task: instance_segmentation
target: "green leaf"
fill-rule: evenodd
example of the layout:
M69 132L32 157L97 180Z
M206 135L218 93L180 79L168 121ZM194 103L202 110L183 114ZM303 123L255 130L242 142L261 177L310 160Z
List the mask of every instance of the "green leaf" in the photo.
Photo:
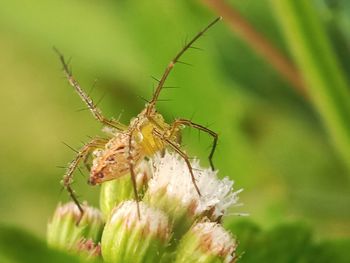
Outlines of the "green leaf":
M49 249L46 244L46 243L41 240L22 230L15 227L5 226L0 226L0 261L7 263L19 263L23 262L30 263L38 263L42 262L49 263L58 263L67 262L72 263L79 262L83 262L82 260L74 256L69 255L58 251Z
M317 246L316 246L309 252L308 257L308 261L306 262L325 263L330 262L345 263L350 262L350 255L349 251L350 247L350 240L336 240L334 241L329 241L323 242Z
M243 220L229 225L229 227L236 236L239 241L238 252L241 256L240 263L244 263L267 262L271 263L290 262L313 262L317 263L324 262L350 262L350 253L348 252L350 248L350 240L343 240L323 241L320 243L316 243L313 238L311 229L301 223L285 224L277 226L271 230L263 231L255 224L247 220Z
M306 83L308 94L315 108L318 112L338 151L343 158L344 162L350 169L350 97L346 80L333 51L319 19L310 1L276 0L270 0L290 49Z

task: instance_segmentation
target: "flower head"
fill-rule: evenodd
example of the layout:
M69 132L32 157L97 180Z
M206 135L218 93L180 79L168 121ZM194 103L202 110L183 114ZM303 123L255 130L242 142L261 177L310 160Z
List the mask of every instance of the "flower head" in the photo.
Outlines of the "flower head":
M104 223L101 212L98 209L88 206L87 203L81 204L84 211L83 216L74 202L70 202L63 205L59 204L53 216L48 225L47 234L47 241L50 246L62 249L75 249L78 242L83 238L91 239L95 242L99 241Z
M107 219L113 208L123 201L135 198L134 197L134 191L132 181L130 177L130 173L127 173L126 175L110 181L104 182L101 187L100 198L100 207L106 219ZM151 170L150 172L149 162L144 160L137 164L135 171L136 177L136 182L137 190L138 194L142 195L147 185L147 183L151 176Z
M76 248L79 254L83 256L83 259L93 259L101 256L101 247L100 243L97 243L97 244L91 239L86 239L82 238L77 244L77 246Z
M175 263L188 262L196 262L200 258L204 262L217 262L230 263L235 262L237 258L235 253L237 245L231 234L224 229L220 224L213 222L200 222L193 226L183 238L180 242Z
M206 169L201 167L197 158L191 162L191 165L196 182L202 196L198 195L191 179L189 168L184 160L178 154L174 153L166 152L164 156L156 155L152 160L152 168L153 176L149 183L148 193L147 198L151 200L151 203L157 205L159 199L159 195L165 196L169 199L175 199L181 206L186 207L188 212L194 217L202 216L204 215L208 217L212 220L216 220L225 215L229 208L237 204L238 200L238 194L241 190L233 192L233 181L229 180L227 177L221 180L217 177L217 172L210 169ZM152 202L152 195L156 198Z
M151 208L142 202L139 203L140 213L140 218L138 215L136 201L126 201L114 208L103 232L102 239L102 255L105 261L110 262L123 262L127 263L148 262L157 262L167 246L171 236L172 229L167 216L161 211L157 209Z

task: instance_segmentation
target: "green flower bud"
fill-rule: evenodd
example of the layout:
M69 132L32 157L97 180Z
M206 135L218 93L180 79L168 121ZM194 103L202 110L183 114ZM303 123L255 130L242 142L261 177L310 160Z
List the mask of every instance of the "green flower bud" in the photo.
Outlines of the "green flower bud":
M81 218L81 213L75 203L70 202L63 205L59 204L53 216L48 225L47 232L47 241L49 246L65 250L74 250L77 244L82 238L91 239L95 242L99 242L104 224L101 213L98 209L88 206L85 202L82 206L84 212Z
M137 210L137 203L134 201L125 201L115 208L112 213L107 222L102 235L102 256L105 261L111 263L139 263L143 262L148 263L159 262L159 261L169 242L171 234L171 226L166 215L161 211L149 207L142 202L139 203L140 213L140 219Z
M134 191L132 181L130 177L130 173L129 173L119 178L111 181L104 182L101 186L100 199L100 207L103 214L106 218L108 218L113 208L119 204L123 201L127 200L134 199ZM146 186L150 176L150 170L149 165L147 161L142 161L137 167L135 172L136 174L136 181L138 194L142 194L145 187Z
M236 242L228 232L219 224L212 222L201 222L193 226L184 236L181 240L178 247L175 263L199 263L197 262L206 263L231 263L236 262L237 258L235 252L237 247Z
M81 239L78 243L76 247L76 249L79 255L85 260L92 260L97 258L101 256L101 247L100 243L96 244L92 239Z

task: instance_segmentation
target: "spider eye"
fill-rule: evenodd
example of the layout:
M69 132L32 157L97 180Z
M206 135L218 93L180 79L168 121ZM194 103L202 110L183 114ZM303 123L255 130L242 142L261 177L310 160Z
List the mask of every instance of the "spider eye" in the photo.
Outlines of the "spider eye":
M88 181L88 184L92 185L96 185L96 183L95 178L90 177Z
M117 150L122 150L126 147L123 145L121 146L120 146L115 150L119 151Z
M93 152L93 156L96 157L96 158L101 156L103 152L102 150L98 149L94 151Z
M109 162L114 162L115 160L114 156L110 156L105 160Z

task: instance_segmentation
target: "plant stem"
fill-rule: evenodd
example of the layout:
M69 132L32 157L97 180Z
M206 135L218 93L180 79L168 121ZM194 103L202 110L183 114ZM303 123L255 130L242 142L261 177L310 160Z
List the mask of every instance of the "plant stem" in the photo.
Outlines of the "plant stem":
M305 81L308 94L315 108L318 112L326 129L330 135L333 141L335 146L350 170L350 97L346 80L333 52L329 41L313 6L311 1L279 0L271 0L270 2L274 10L291 51Z
M289 59L270 41L255 29L253 25L248 21L236 10L231 6L222 0L202 0L207 6L223 17L223 21L228 24L231 30L250 45L252 49L270 63L274 69L282 75L292 86L298 93L305 97L306 95L304 84L297 69Z

